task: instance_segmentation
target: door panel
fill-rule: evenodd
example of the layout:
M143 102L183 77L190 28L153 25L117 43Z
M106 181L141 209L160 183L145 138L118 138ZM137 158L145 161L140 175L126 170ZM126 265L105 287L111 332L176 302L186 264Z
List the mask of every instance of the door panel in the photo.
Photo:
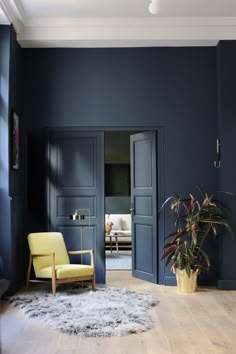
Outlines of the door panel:
M64 236L65 242L68 250L94 249L94 253L96 269L96 281L99 283L105 283L104 244L104 148L104 136L102 132L54 132L50 133L48 145L48 222L49 230L62 232ZM76 209L86 209L79 212L85 215L85 220L70 220L69 215L73 214ZM75 263L79 256L73 256L70 260ZM87 262L89 256L83 256L83 261ZM90 224L89 221L89 211L90 213Z
M57 183L58 187L64 188L69 187L90 188L94 188L96 184L95 172L96 162L95 160L96 156L95 150L96 146L96 139L87 137L88 138L75 138L67 139L65 138L61 140L57 141ZM71 169L72 166L78 166L78 168L74 168L72 173L68 173Z
M136 258L136 270L140 272L144 272L150 276L152 276L153 272L153 255L151 251L153 247L153 243L152 236L153 233L151 225L136 224L135 227L135 236Z
M157 153L156 132L146 132L132 135L130 140L131 148L131 201L133 210L132 217L133 241L133 247L132 270L133 276L152 282L157 283L157 198L157 183L156 170L157 166L156 159Z
M134 188L151 188L152 186L152 176L150 172L152 168L152 146L151 141L147 140L136 141L134 145L133 144L134 171L135 171L134 176ZM141 162L140 160L141 157Z
M137 216L148 216L152 215L152 197L147 197L142 196L138 197L135 197L135 212Z

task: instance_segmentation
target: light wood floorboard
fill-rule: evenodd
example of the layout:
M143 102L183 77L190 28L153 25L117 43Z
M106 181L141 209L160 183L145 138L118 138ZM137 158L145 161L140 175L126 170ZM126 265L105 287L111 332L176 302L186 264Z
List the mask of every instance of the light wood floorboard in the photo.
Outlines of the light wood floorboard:
M217 354L236 353L236 291L222 291L212 288L202 288L194 294L178 294L176 287L168 287L152 284L132 277L129 271L109 271L107 275L107 286L124 287L132 290L151 293L160 299L160 304L150 310L154 321L154 328L141 334L134 334L122 337L96 338L87 338L63 334L51 328L47 325L35 319L29 319L19 310L14 308L7 303L3 302L1 318L0 338L1 342L0 354L133 354Z

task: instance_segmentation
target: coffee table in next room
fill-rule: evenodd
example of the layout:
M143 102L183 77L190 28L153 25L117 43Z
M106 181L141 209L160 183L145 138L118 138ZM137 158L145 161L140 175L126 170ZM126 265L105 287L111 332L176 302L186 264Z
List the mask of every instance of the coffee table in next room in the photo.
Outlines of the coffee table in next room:
M106 241L106 249L110 249L111 254L113 250L113 246L115 246L115 249L118 256L119 253L119 247L123 247L121 248L124 249L131 250L131 245L130 236L120 233L116 233L108 235L106 234L105 233ZM109 241L106 240L109 238Z

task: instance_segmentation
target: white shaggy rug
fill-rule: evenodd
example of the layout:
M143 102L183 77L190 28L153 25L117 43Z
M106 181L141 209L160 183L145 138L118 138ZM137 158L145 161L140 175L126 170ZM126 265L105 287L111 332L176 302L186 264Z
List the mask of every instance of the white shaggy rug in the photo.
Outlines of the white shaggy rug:
M88 337L97 337L120 336L141 332L151 328L153 323L151 317L150 308L160 303L158 299L148 294L138 293L124 289L107 287L103 288L99 288L94 292L87 289L80 289L77 284L72 287L59 288L55 297L50 294L41 292L32 292L25 293L11 297L9 301L16 307L23 309L24 313L30 317L37 318L66 334Z

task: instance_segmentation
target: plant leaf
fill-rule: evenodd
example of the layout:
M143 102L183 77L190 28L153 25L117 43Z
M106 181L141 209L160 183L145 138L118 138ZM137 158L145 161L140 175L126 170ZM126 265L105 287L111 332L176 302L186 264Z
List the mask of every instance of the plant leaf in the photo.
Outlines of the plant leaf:
M185 268L185 270L189 278L190 278L191 274L191 268L189 264L190 263L186 263Z
M170 262L173 256L173 254L170 254L167 258L165 265L165 266L169 266L168 265Z
M179 232L180 231L176 231L172 233L171 233L164 238L166 239L172 237L178 234Z
M174 252L177 247L176 245L172 245L168 248L167 248L166 252L162 255L161 260L162 260L168 255L171 253L174 254Z
M177 264L179 269L181 269L182 265L181 264L182 255L181 250L178 254L177 259Z
M167 198L161 206L159 210L159 214L161 212L161 208L162 210L163 208L170 200L174 199L173 196L171 196Z
M205 252L200 248L198 248L200 254L202 255L206 262L208 266L209 267L210 267L210 263L209 256L205 253L207 252Z

